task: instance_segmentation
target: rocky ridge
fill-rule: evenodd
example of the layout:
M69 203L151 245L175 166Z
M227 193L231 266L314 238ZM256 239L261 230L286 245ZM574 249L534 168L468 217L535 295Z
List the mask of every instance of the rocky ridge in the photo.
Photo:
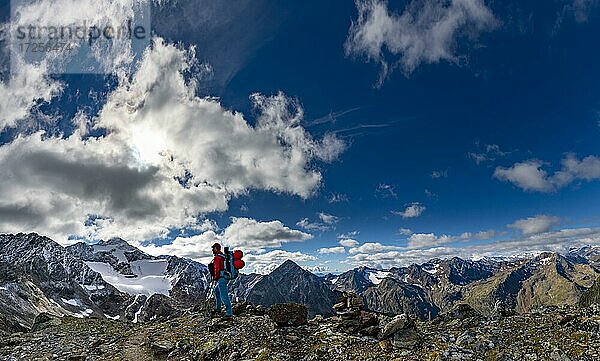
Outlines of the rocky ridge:
M378 332L374 336L365 335L353 324L344 323L344 318L333 316L328 318L318 317L294 326L283 326L271 318L269 310L246 303L236 304L234 319L224 319L209 313L210 305L200 306L176 318L140 324L107 320L66 317L60 319L44 314L37 318L33 332L25 333L19 332L0 338L0 360L36 359L41 360L213 360L475 360L596 360L600 355L600 307L547 307L537 309L527 314L488 318L466 305L456 307L451 313L443 313L434 321L418 321L404 314L392 317L372 312ZM360 297L348 296L338 308L342 313L359 308ZM280 315L296 315L307 311L292 305L273 305L284 311Z

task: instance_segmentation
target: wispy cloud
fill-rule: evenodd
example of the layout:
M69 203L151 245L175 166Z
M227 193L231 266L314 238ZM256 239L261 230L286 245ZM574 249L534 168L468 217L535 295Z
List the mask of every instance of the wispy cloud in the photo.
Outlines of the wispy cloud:
M406 74L410 74L422 63L434 63L444 60L459 64L459 57L455 52L455 44L459 38L475 39L478 34L495 28L497 21L489 8L480 0L429 1L421 0L412 0L399 15L389 10L387 1L379 0L355 0L359 18L352 22L345 44L346 56L363 56L368 61L374 61L380 64L381 68L377 86L381 86L393 68L399 65ZM395 57L392 61L387 59L386 52Z
M483 163L496 161L496 159L507 156L511 153L506 151L501 150L500 146L496 144L486 144L482 146L476 143L477 149L476 151L468 152L467 157L473 160L479 165Z

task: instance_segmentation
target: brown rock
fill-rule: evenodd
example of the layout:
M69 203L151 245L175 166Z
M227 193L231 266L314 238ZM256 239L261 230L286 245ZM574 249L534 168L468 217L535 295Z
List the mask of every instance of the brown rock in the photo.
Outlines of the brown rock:
M381 340L383 341L379 341L379 345L382 350L387 352L391 351L393 347L391 341L389 340Z

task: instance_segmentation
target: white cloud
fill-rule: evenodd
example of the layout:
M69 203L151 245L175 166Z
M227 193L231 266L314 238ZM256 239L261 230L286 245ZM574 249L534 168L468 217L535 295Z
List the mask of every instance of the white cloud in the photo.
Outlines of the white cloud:
M426 207L421 204L417 202L414 202L406 207L404 211L392 211L393 214L402 216L404 218L410 218L419 217L426 209Z
M465 0L437 1L414 0L409 3L401 14L396 14L389 10L387 2L380 0L355 0L358 11L358 19L352 22L345 44L345 51L348 56L363 56L369 61L375 61L381 64L381 71L378 82L380 86L395 65L399 65L407 75L422 63L434 63L444 60L454 63L459 63L461 57L454 52L459 38L467 38L474 39L479 33L493 29L497 23L492 13L481 0ZM396 55L396 60L390 65L384 54Z
M16 126L17 122L27 118L32 110L37 108L39 102L49 102L62 91L63 85L58 81L52 79L46 75L46 70L44 64L37 66L22 64L20 67L20 72L12 74L6 82L0 80L0 132L6 128Z
M537 234L518 239L506 240L500 240L489 243L470 245L459 247L435 247L423 249L397 250L384 249L378 252L361 252L348 257L344 262L353 266L361 265L378 268L385 268L405 266L415 263L423 263L433 258L443 258L460 257L464 259L478 259L485 257L514 256L536 254L541 252L550 251L566 253L570 249L590 245L600 245L600 228L575 228Z
M384 245L380 243L376 243L368 242L370 243L365 243L358 247L351 248L348 252L352 254L363 253L379 253L384 251L397 250L401 250L403 247Z
M11 74L7 81L0 81L0 131L7 127L13 127L22 122L31 122L30 112L39 109L39 102L49 102L61 92L63 84L47 75L51 73L59 74L66 69L61 69L67 63L70 57L68 52L54 52L40 53L39 64L27 63L18 48L11 52ZM151 0L112 0L83 2L78 0L47 0L32 2L14 2L19 8L11 9L20 15L11 18L11 22L0 24L0 34L15 34L17 26L45 28L51 27L55 28L81 26L85 23L88 27L94 25L112 25L116 30L121 24L126 24L128 19L135 19L136 13L134 9L150 5ZM92 50L87 53L91 59L97 61L103 72L125 74L122 72L131 65L134 55L129 39L120 39L116 37L109 43L97 42ZM83 52L72 51L80 57ZM8 39L0 39L11 45ZM25 128L32 128L31 124ZM81 46L75 43L75 47ZM78 62L84 62L78 58Z
M553 226L560 223L560 218L554 216L542 215L538 215L536 216L518 220L508 226L508 227L519 230L523 235L532 235L541 233L549 231Z
M330 267L324 266L305 266L304 269L312 273L319 274L323 274L336 272L337 270Z
M510 167L497 167L494 173L494 177L500 180L512 183L516 186L526 191L549 192L553 192L578 180L591 181L600 179L600 158L590 155L580 160L573 154L569 154L561 160L561 169L550 176L543 168L544 162L535 159L517 163Z
M323 254L342 254L346 252L344 247L340 247L342 246L338 247L322 248L318 249L318 253Z
M339 239L349 238L353 238L359 235L360 233L360 231L356 230L355 230L345 233L340 234L336 237Z
M339 244L345 247L354 247L358 246L359 242L353 239L346 238L339 240Z
M261 254L256 254L245 255L244 258L246 266L243 270L244 273L250 273L252 272L262 274L267 274L271 272L287 260L291 260L297 263L316 261L316 257L299 252L292 252L281 250L274 250L269 252Z
M330 225L333 224L337 223L339 221L339 217L329 214L321 212L318 214L319 219L323 222Z
M409 237L408 242L409 240L408 246L411 248L429 247L443 244L448 243L453 241L453 238L447 235L437 236L433 233L416 233L418 234L413 234Z
M263 259L261 255L269 248L276 248L290 242L300 242L313 238L310 234L288 228L279 221L259 222L253 219L232 217L230 225L220 232L210 228L200 234L188 237L177 237L171 243L159 245L153 243L147 244L136 242L131 242L143 251L153 255L174 255L194 259L207 264L212 258L211 247L216 241L227 247L243 250L248 256L252 255L258 259ZM281 256L281 252L276 254Z
M69 236L94 239L118 236L133 240L139 240L163 237L172 229L195 226L198 216L211 212L227 210L230 198L255 189L298 195L305 198L311 196L320 184L322 176L313 165L315 160L332 161L345 146L331 134L320 141L316 140L300 126L304 110L294 101L281 94L271 97L254 94L251 98L257 110L258 117L254 126L249 125L242 114L224 109L217 100L195 96L196 79L183 77L193 61L193 54L157 39L152 48L147 49L137 71L131 78L122 78L118 87L112 92L97 118L78 123L77 132L64 138L48 138L40 133L20 137L0 147L0 218L0 232L33 231L50 236L65 244ZM107 134L101 137L89 137L88 132L91 128L104 129Z
M433 247L459 241L462 242L477 240L488 240L496 236L496 232L492 230L480 231L475 233L469 232L465 232L457 236L443 235L438 236L433 233L413 233L408 239L408 248L420 248Z

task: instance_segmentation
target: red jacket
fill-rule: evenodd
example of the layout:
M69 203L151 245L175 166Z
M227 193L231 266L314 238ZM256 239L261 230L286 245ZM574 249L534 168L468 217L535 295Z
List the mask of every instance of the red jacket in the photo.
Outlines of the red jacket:
M217 253L219 254L215 254L213 261L214 266L214 270L213 279L217 280L221 277L220 272L225 269L224 258L222 255L222 252Z

